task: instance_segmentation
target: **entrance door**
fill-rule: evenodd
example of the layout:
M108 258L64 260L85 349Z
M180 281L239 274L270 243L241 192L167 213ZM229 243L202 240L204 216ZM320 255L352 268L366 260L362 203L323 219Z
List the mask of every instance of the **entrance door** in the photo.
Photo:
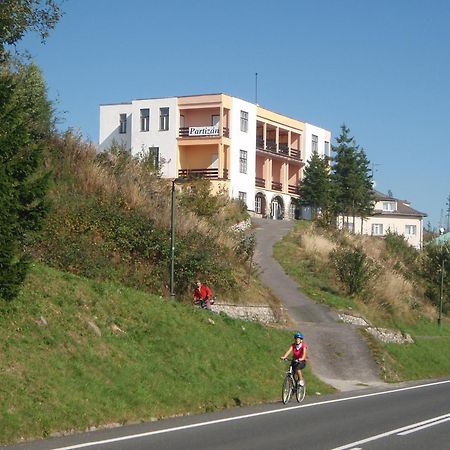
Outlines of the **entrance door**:
M274 220L278 220L280 212L280 206L277 199L276 201L276 199L272 201L271 206L271 216Z

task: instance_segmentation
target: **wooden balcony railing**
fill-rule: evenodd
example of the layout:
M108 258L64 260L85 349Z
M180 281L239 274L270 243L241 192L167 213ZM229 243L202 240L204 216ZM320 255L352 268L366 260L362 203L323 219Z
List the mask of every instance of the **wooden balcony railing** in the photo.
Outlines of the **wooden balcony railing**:
M256 137L256 148L260 150L264 150L293 158L298 160L301 159L301 154L300 150L292 148L291 149L287 143L280 143L277 147L276 141L270 140L264 141L264 139L260 137Z
M272 181L272 190L281 191L282 191L282 183L278 182Z
M288 185L288 193L293 194L294 194L298 195L299 191L298 193L298 185Z
M255 178L255 186L264 188L265 186L265 180L264 178L256 177Z
M203 168L199 169L178 169L178 177L183 178L200 178L215 179L219 179L219 168ZM228 169L224 168L223 171L223 175L222 179L227 180L228 178Z

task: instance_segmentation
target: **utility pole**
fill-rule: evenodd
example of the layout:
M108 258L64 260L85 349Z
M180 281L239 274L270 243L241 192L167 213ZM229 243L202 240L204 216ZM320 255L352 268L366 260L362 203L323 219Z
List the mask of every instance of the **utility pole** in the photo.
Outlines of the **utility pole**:
M447 199L446 205L447 207L447 225L446 230L447 232L450 231L450 194Z

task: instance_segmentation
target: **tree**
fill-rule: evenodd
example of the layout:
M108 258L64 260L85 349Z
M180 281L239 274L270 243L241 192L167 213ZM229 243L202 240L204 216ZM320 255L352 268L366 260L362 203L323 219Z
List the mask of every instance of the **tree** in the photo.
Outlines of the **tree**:
M28 265L28 257L20 250L28 233L39 229L42 219L48 208L45 197L49 181L49 174L38 174L42 156L44 139L51 130L51 106L46 97L45 84L37 66L24 66L16 73L4 71L0 73L0 247L0 297L9 301L16 296L21 285L25 278Z
M312 213L313 219L316 219L320 210L322 212L322 216L326 223L329 224L329 219L332 203L332 188L330 179L328 158L319 156L317 152L314 152L305 169L303 179L299 185L299 205L312 208Z
M48 31L54 28L62 15L61 10L56 0L2 0L0 3L0 61L7 59L9 54L7 46L12 46L22 39L27 32L34 31L38 33L44 42L50 32Z
M354 224L357 215L363 219L369 215L373 209L373 201L372 178L369 167L370 163L366 156L365 152L356 145L354 138L349 135L350 130L343 124L341 127L341 135L336 138L338 146L331 146L335 154L333 159L332 174L332 178L333 190L336 196L335 211L336 215L342 215L347 217L353 217Z

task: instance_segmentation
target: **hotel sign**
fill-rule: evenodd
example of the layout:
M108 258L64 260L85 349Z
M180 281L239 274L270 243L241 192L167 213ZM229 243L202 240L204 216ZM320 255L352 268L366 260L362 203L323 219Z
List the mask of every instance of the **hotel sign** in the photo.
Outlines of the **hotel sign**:
M219 136L219 128L216 126L203 126L199 127L189 127L189 136Z

